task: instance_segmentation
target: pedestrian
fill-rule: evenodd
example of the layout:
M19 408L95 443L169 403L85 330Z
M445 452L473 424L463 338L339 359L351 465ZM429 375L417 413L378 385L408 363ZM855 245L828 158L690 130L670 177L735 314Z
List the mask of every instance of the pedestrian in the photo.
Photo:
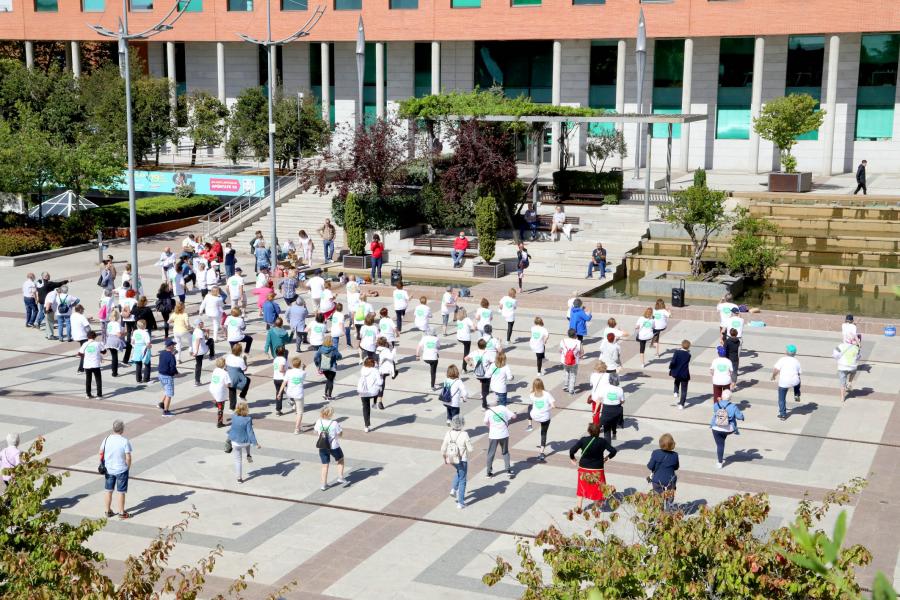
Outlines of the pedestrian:
M335 310L336 306L335 300L336 296L332 290L332 281L325 281L320 300L319 312L323 315L326 320L329 320Z
M252 337L245 332L246 328L246 322L242 315L242 310L239 308L232 308L230 316L225 319L226 336L226 341L231 347L240 344L246 344L246 353L249 354L253 341Z
M295 422L294 435L300 435L305 406L304 399L304 388L306 373L306 365L304 365L300 357L296 356L291 359L291 368L284 373L284 377L276 397L276 412L280 415L281 402L284 395L286 393L290 403L295 411Z
M595 249L592 251L591 260L589 261L587 274L586 278L589 279L593 278L593 273L596 269L600 274L599 279L605 279L607 253L600 242L598 242Z
M243 455L246 451L248 464L254 462L250 453L250 445L255 445L257 449L261 449L254 432L252 419L249 415L249 408L246 402L242 401L237 406L232 417L228 434L228 438L231 442L234 458L235 471L238 483L243 483Z
M173 336L176 346L175 354L178 362L181 363L181 352L185 349L190 349L190 328L189 317L187 313L185 304L179 301L175 306L172 316L172 326Z
M739 364L741 342L737 329L733 328L729 330L728 335L724 342L724 346L726 351L726 356L732 364L732 373L731 371L732 381L731 388L734 392L737 388L737 383Z
M325 281L320 274L322 273L321 269L316 269L311 277L306 281L306 286L309 291L312 307L312 313L316 313L320 312L320 305L323 292L325 288Z
M605 335L601 343L599 351L599 358L606 366L606 372L611 375L616 374L618 375L621 368L621 346L616 338L616 334L612 331L608 331Z
M378 337L376 345L376 360L381 380L381 385L378 397L378 405L380 409L384 409L383 402L383 398L386 387L386 381L388 377L396 378L397 374L396 363L396 351L392 345L383 337Z
M242 400L246 399L251 381L246 374L247 366L240 342L232 346L230 353L225 355L226 366L231 384L229 387L229 402L230 410L234 411L237 403L238 390Z
M615 318L610 317L607 321L607 325L603 332L602 336L605 340L611 332L614 336L616 341L626 338L630 337L629 333L617 328L617 322Z
M558 242L560 238L560 234L564 232L564 228L566 220L566 216L562 205L557 204L551 219L551 227L550 234L554 241Z
M856 344L861 346L861 336L858 332L857 326L854 322L854 315L850 314L845 316L845 321L842 325L842 340L845 342Z
M534 204L529 203L523 216L522 223L520 227L520 239L525 240L525 229L529 229L530 241L534 241L536 239L539 220Z
M724 346L716 346L717 355L713 360L710 366L709 371L711 376L713 389L713 400L717 401L721 398L723 390L731 388L732 380L732 363L727 357L727 352Z
M436 385L436 377L439 355L439 341L432 328L426 328L416 350L416 360L422 359L430 367L430 384L432 391L439 389Z
M673 379L673 406L677 405L679 410L683 410L685 407L690 376L690 371L689 366L691 358L690 348L692 343L685 338L681 343L681 347L673 352L669 365L669 374Z
M452 418L460 414L461 402L467 401L468 392L460 377L459 369L453 364L447 367L446 378L443 384L441 394L439 398L445 406L447 413L447 426L451 425Z
M506 340L508 344L510 342L514 326L517 307L516 290L511 288L504 297L501 298L499 304L500 312L506 323Z
M491 478L495 475L491 467L498 447L499 446L504 463L505 469L510 478L515 477L515 470L511 467L509 449L509 424L515 419L516 415L506 407L493 402L485 411L483 422L489 429L489 443L486 460L487 468L487 477Z
M476 345L476 350L470 354L465 356L463 360L472 367L474 376L480 381L481 390L482 408L487 409L487 399L490 389L491 376L490 371L492 364L486 349L486 343L484 339L479 339Z
M152 355L151 338L150 334L146 331L146 323L142 320L136 321L136 327L131 336L131 352L130 362L134 364L136 381L138 384L143 383L149 383L150 377L150 367Z
M117 309L113 309L109 314L106 326L106 340L104 345L110 354L111 362L111 371L112 377L118 377L118 370L119 366L118 353L124 346L122 339L122 326L120 320L120 314Z
M130 359L133 348L131 340L136 327L136 320L133 311L137 303L134 290L126 289L120 297L121 316L123 324L125 328L125 341L123 362L130 363Z
M721 300L715 307L720 319L720 334L724 340L724 335L729 326L728 322L731 318L732 314L732 310L739 307L733 302L733 298L731 293L726 292L723 296Z
M606 462L616 456L617 450L606 440L599 437L600 431L600 425L591 422L586 430L588 435L579 439L569 450L570 462L578 467L577 499L577 510L581 512L584 498L594 502L600 502L604 500L603 488L606 484L604 466ZM575 456L580 449L581 458L576 463Z
M442 295L440 305L443 329L443 336L448 336L448 327L451 313L453 315L454 321L457 319L457 315L459 308L456 303L457 297L452 286L447 286L445 291Z
M111 509L113 490L118 494L119 517L123 520L131 518L125 509L125 497L128 491L129 473L132 462L133 447L129 439L124 437L124 423L120 420L115 420L112 427L113 433L107 436L102 443L100 449L100 462L104 466L105 490L105 516L110 519L116 515Z
M323 245L324 259L326 263L332 262L335 247L334 242L336 235L336 228L332 224L329 218L326 218L324 224L317 231L322 239L323 241Z
M637 319L634 330L635 338L639 345L639 355L642 368L646 367L645 352L647 342L650 342L654 337L653 324L654 326L653 313L653 309L647 307L642 316Z
M217 428L221 428L225 426L223 421L224 403L227 395L227 391L232 382L226 368L226 362L225 357L219 357L216 360L214 369L211 374L209 388L210 393L213 398L217 411Z
M464 231L460 231L457 237L453 242L453 247L451 251L451 256L453 268L461 268L465 255L465 254L469 247L469 241Z
M86 398L92 399L91 377L96 382L97 394L97 398L102 398L102 388L101 369L102 355L106 353L106 348L101 342L96 339L96 333L89 330L86 341L80 347L78 352L85 376L85 382Z
M264 347L264 352L274 358L279 348L285 347L293 341L292 332L285 328L283 318L277 317L274 322L272 327L266 332L266 339Z
M549 339L549 332L544 326L544 320L538 315L534 320L534 324L531 328L529 343L530 347L536 356L536 361L537 375L540 376L543 374L542 368L545 357L546 346Z
M469 436L464 429L464 418L457 413L448 423L452 429L446 432L441 447L441 451L445 464L455 466L455 474L451 484L450 497L456 500L458 509L465 509L465 498L468 458L469 453L475 451Z
M391 347L399 346L398 337L399 333L396 327L395 321L389 317L389 312L387 307L382 307L379 312L379 317L373 317L377 318L378 338L384 338ZM358 331L358 336L361 335L361 327ZM362 323L365 324L365 318Z
M431 310L428 306L428 301L426 296L421 296L419 299L420 304L414 309L414 326L421 331L424 332L429 329L429 324L431 316Z
M857 187L853 193L854 196L862 189L863 195L867 195L866 175L867 161L863 159L857 168L855 178L857 183Z
M381 378L376 365L374 358L368 356L363 363L358 381L357 390L362 403L364 426L364 430L367 434L370 430L370 414L371 408L375 406L376 401L379 396Z
M56 330L56 323L54 309L54 304L57 293L57 289L67 284L69 280L64 280L56 282L52 281L48 272L43 272L40 279L36 280L37 295L38 303L38 314L36 323L39 328L46 318L46 339L58 339L55 334Z
M600 415L602 408L603 395L605 388L609 383L609 375L606 363L599 359L595 364L594 371L591 375L589 381L591 392L588 398L588 404L590 405L592 417L592 422L600 424Z
M578 340L582 342L587 333L587 323L593 319L590 310L584 308L581 298L575 298L570 312L569 323L569 328L574 329Z
M652 452L646 468L652 473L648 478L648 482L652 485L653 492L662 495L664 499L664 508L667 512L673 508L677 484L677 477L676 472L680 467L678 453L674 451L675 443L673 436L665 432L659 439L659 448Z
M175 346L174 340L166 339L164 343L164 351L159 353L158 362L158 378L163 390L162 400L157 404L162 411L162 416L166 417L170 417L174 416L170 409L171 402L174 396L174 377L178 375L176 359L173 351Z
M157 311L161 314L164 332L164 337L169 337L170 328L169 317L174 310L176 305L174 294L168 283L164 281L161 284L156 295L156 299L155 306ZM200 312L203 313L205 298L201 304Z
M282 398L281 393L288 366L287 361L288 353L286 348L284 346L276 348L273 360L273 381L275 392L275 416L282 416Z
M172 268L169 269L168 276L168 280L173 292L180 302L184 303L186 299L186 285L190 282L188 278L192 276L189 266L183 260L179 259Z
M290 331L291 331L296 342L296 352L302 352L302 345L307 343L306 321L309 315L305 302L302 298L298 296L295 301L289 305L285 313L285 317L288 322Z
M731 394L730 390L727 389L723 391L721 399L713 402L713 414L710 425L716 446L717 458L716 467L720 469L724 467L724 450L727 437L733 433L739 435L737 420L744 421L744 416L737 406L730 402Z
M332 341L326 338L321 346L316 351L314 359L315 363L326 379L323 398L329 402L334 400L333 393L333 389L336 373L338 361L343 357L334 345L328 342Z
M73 340L71 328L71 317L74 307L78 305L80 301L77 297L68 294L68 286L62 285L57 291L53 303L53 311L55 315L58 329L58 340L72 342Z
M35 282L35 273L28 272L22 287L23 300L25 307L25 327L35 327L38 319L38 295L37 286Z
M393 300L393 306L396 317L396 327L398 334L402 333L403 318L407 309L410 298L408 292L404 290L402 281L398 281L392 294Z
M97 283L98 286L105 290L111 291L115 289L115 280L114 267L112 267L112 261L104 258Z
M230 242L225 242L223 262L224 265L226 278L230 278L235 275L237 269L236 264L236 251L232 246Z
M851 390L852 380L857 370L859 354L860 349L858 344L844 341L835 348L832 353L833 357L837 362L837 368L840 386L840 398L843 403Z
M732 328L736 331L736 337L742 341L742 337L744 325L744 321L740 314L740 308L735 306L731 309L731 313L730 317L724 320L723 335L723 341L727 338Z
M274 283L269 278L266 270L261 270L259 274L265 278L257 282L259 284L252 290L252 294L256 296L257 314L265 320L264 305L269 299L270 293L274 299ZM279 313L280 315L280 308L278 308ZM275 308L272 309L274 312Z
M573 327L567 330L567 337L561 340L560 345L560 361L563 366L565 376L564 383L564 390L573 395L576 393L576 384L578 365L583 355L582 342L576 337L576 331Z
M379 328L384 332L385 326L381 322L388 314L388 309L384 306L377 315L375 309L368 301L368 294L361 291L359 301L353 312L353 326L355 327L357 343L360 339L361 327L365 324L365 319L368 314L372 313L377 320L381 315L381 320L379 320ZM396 334L396 328L392 320L388 318L390 323L390 327Z
M507 393L508 387L508 383L514 379L513 375L507 363L506 353L500 351L496 355L492 368L490 370L490 391L494 392L497 405L505 407L508 402Z
M105 289L102 291L98 309L97 318L100 323L99 331L101 340L105 345L106 341L106 331L110 313L116 308L115 299L109 290Z
M541 449L538 459L544 461L546 457L547 433L551 419L551 412L555 405L555 401L550 393L545 390L544 384L541 378L537 378L533 380L531 391L529 398L530 402L530 407L527 431L533 431L532 421L537 422L540 426L540 443L538 447Z
M660 358L660 338L662 333L667 327L671 314L666 308L665 302L661 297L656 300L652 314L653 318L653 339L656 349L656 357Z
M368 358L375 359L376 347L379 328L375 323L375 315L371 313L366 316L363 326L360 330L360 339L359 343L360 359L364 356Z
M229 299L229 305L231 309L238 308L242 308L246 306L246 302L244 280L241 267L236 267L234 272L226 281Z
M523 291L523 283L525 271L530 265L530 256L523 242L520 241L517 246L516 259L516 266L518 285L519 292Z
M488 355L487 357L490 362L494 362L498 353L503 350L503 345L500 339L494 336L493 335L492 325L488 324L484 328L483 334L481 337L486 343L486 351Z
M461 343L463 348L462 354L463 358L461 365L463 374L468 372L468 366L465 357L469 356L472 339L472 334L476 329L472 319L467 316L467 312L465 308L459 307L457 312L456 331L457 341Z
M19 434L15 433L9 433L6 437L6 446L0 454L0 473L2 473L2 480L4 484L4 491L8 488L13 477L9 470L13 469L20 464L20 451L18 447L20 441Z
M133 313L136 320L144 320L147 325L148 332L152 334L157 328L156 319L152 309L148 304L148 299L144 296L140 296L137 300Z
M207 264L204 259L201 258L194 261L200 261L196 265L196 285L199 289L201 294L201 298L205 298L208 293L210 285L207 270ZM214 272L210 268L209 273L214 275ZM214 281L212 285L216 285Z
M270 268L271 264L271 254L267 247L265 242L261 241L257 244L253 253L254 255L256 266L256 271L261 272Z
M774 365L771 380L778 382L778 418L784 421L787 417L786 406L786 398L789 388L793 388L795 402L800 402L801 396L801 375L802 371L800 361L796 358L797 348L793 343L786 346L786 355L781 357Z
M299 282L297 278L295 269L289 269L287 272L285 277L280 281L279 286L283 299L288 307L297 299L297 286Z
M203 321L198 319L195 323L194 329L191 335L191 354L194 358L195 362L194 374L195 382L195 386L201 386L201 376L204 357L208 357L212 361L215 355L214 340L208 336L208 331L205 329Z
M600 385L600 397L602 401L598 406L600 413L600 421L606 442L617 439L617 428L624 425L624 390L618 385L619 381L617 376L609 376L608 381L605 385Z
M321 490L325 491L328 486L327 482L330 460L334 459L338 467L338 477L335 483L339 485L344 484L344 455L340 446L340 438L342 434L342 429L340 423L334 419L334 407L327 405L320 409L320 416L314 425L313 431L319 435L316 444L322 466L321 471Z
M377 275L377 280L382 280L382 270L384 246L379 235L374 233L370 246L371 256L371 279L372 283L376 283L376 273ZM399 325L397 329L402 329Z
M212 328L212 335L211 339L218 342L220 327L225 312L224 301L221 295L220 287L212 287L209 294L201 301L198 311L198 315L206 317L206 321ZM165 330L168 331L168 325Z
M84 313L84 307L79 304L74 307L70 320L71 326L70 325L72 339L80 349L82 344L86 342L91 331L91 325ZM79 373L83 372L82 360L80 361L78 371Z

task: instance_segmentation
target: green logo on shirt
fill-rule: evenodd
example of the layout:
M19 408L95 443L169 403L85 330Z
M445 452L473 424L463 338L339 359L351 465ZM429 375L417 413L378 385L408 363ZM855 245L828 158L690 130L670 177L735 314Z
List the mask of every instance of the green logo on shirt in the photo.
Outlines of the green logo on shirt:
M609 393L608 391L606 396L608 400L618 400L618 395L616 392L610 391Z
M495 423L503 423L504 421L502 417L498 414L494 414L492 417L492 418Z
M222 383L221 382L221 377L218 375L213 375L211 379L211 383L216 384Z
M717 370L720 372L724 372L728 370L728 366L724 364L720 364L717 366Z
M302 377L292 377L290 381L292 385L299 385L302 383L303 379Z
M462 331L465 327L464 322L462 321L458 321L457 324L457 329L458 331Z
M534 403L535 408L539 409L543 409L545 406L545 402L542 400L535 400Z
M91 353L95 353L97 352L97 348L93 345L90 345L85 348L86 352Z
M433 341L430 341L426 342L425 347L432 350L437 348L437 343Z
M652 328L652 321L648 321L650 320L646 321L642 324L642 328Z
M536 331L532 332L532 339L534 340L538 340L542 337L540 332Z
M514 307L514 303L512 300L508 300L505 304L505 306L507 309L511 309Z

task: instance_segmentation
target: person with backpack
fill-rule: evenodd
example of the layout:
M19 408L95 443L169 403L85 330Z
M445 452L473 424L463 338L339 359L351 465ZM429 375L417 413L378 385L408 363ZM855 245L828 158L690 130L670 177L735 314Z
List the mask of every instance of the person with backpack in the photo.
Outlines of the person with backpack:
M465 509L465 499L468 457L469 453L475 451L469 436L464 429L465 422L463 416L456 414L448 422L451 429L446 432L441 447L441 451L445 464L455 466L455 474L451 484L450 497L456 499L458 509ZM451 365L450 369L456 369L455 365Z
M102 389L101 368L102 355L106 353L106 348L100 341L96 340L96 332L90 331L86 340L81 346L78 353L85 375L85 382L86 398L92 399L91 378L93 377L96 383L97 393L97 398L102 398Z
M439 400L445 406L447 413L447 425L451 425L451 422L454 417L460 414L460 403L466 401L468 394L464 384L460 379L459 369L455 365L451 364L447 369L446 378L441 388Z
M667 512L673 508L677 482L676 472L680 467L678 453L674 451L675 441L671 434L665 433L659 439L659 448L652 452L647 467L651 474L648 478L648 482L652 485L653 492L664 496L664 507Z
M789 388L793 388L795 402L800 402L801 390L801 375L802 371L800 361L796 358L797 348L793 343L786 346L786 355L780 358L774 365L771 380L778 382L778 418L784 421L787 417L786 406L786 398Z
M55 316L58 329L58 340L72 342L73 340L71 328L71 317L74 307L79 304L80 300L74 296L68 294L68 286L64 285L57 290L52 309Z
M330 339L326 338L321 346L316 351L314 362L323 375L326 379L323 398L329 402L334 400L332 395L337 366L337 362L342 358L341 354L333 344Z
M422 360L429 365L430 371L430 385L433 392L439 389L436 385L436 377L439 355L439 340L434 331L429 326L425 331L417 347L416 354L416 360Z
M722 346L716 346L717 357L713 359L709 369L712 378L713 394L713 400L718 401L722 396L723 390L731 390L732 380L732 363L726 356L727 350Z
M669 375L674 379L673 388L673 406L677 405L680 410L684 410L686 401L688 386L690 379L690 373L689 366L691 358L690 348L692 343L686 339L681 342L681 347L673 352L669 365Z
M401 280L396 283L396 289L392 292L393 303L396 319L396 327L398 334L402 332L403 317L404 317L408 306L410 297L407 291L403 289L403 284Z
M578 467L577 496L577 509L580 513L585 498L593 502L601 502L605 499L602 486L606 484L604 465L609 460L616 456L617 450L605 439L599 437L601 428L598 423L590 423L587 429L587 435L579 439L569 450L570 462ZM581 457L577 462L574 457L580 449Z
M845 340L834 349L832 355L837 362L837 366L840 388L840 398L843 403L851 390L852 379L857 370L860 348L859 344Z
M344 455L340 446L340 438L342 434L342 429L340 423L334 419L334 408L330 405L320 408L320 416L313 427L313 431L318 435L315 445L318 450L321 464L321 490L325 491L328 487L327 481L330 462L333 457L338 467L338 477L335 484L340 485L346 483L343 477L345 464Z
M549 339L549 332L544 326L544 321L540 316L534 317L534 324L531 328L529 340L529 344L536 357L537 376L542 376L542 368L545 357L546 346Z
M510 289L506 295L500 299L499 304L501 316L503 317L506 323L506 342L510 343L514 325L517 307L516 293L516 289Z
M506 354L500 350L497 354L490 372L490 391L494 392L497 405L505 407L508 402L507 395L508 383L514 379L513 375L507 363Z
M560 362L562 363L565 375L564 386L564 390L573 395L576 393L576 384L578 365L583 355L582 343L577 337L576 329L570 327L567 332L567 337L560 341Z
M131 351L130 362L134 364L136 381L138 384L143 383L149 383L150 377L150 367L152 354L151 341L151 337L149 333L146 329L146 323L142 320L136 321L136 328L131 335Z
M489 360L486 348L486 343L484 339L479 339L476 346L476 350L469 355L465 356L464 360L473 370L474 377L479 380L481 387L482 408L487 409L487 397L489 393L491 380L490 371L492 364Z
M647 342L651 342L654 337L654 328L653 309L648 307L645 310L642 316L637 319L634 330L635 338L639 345L639 355L642 368L646 367L645 352Z
M461 364L462 372L467 374L468 366L465 357L469 356L472 339L472 334L476 329L472 319L468 317L466 309L460 306L457 311L456 330L457 341L462 345L463 349L462 353L463 359Z
M539 461L545 461L546 440L551 418L551 412L555 405L555 401L550 393L545 390L544 384L541 378L536 378L533 382L529 398L530 402L530 406L527 432L533 431L532 421L540 423L540 445L541 451L538 457Z
M368 434L371 425L370 420L370 412L372 407L375 406L381 387L381 377L378 370L375 365L375 360L371 357L367 357L363 364L358 381L357 390L361 400L363 409L364 431Z
M304 398L304 388L306 373L306 365L304 365L300 357L296 356L291 359L291 368L285 372L280 388L276 396L276 409L280 414L281 402L286 391L290 403L294 408L296 413L294 434L299 435L301 431L302 421L305 407Z
M515 477L515 470L511 467L509 449L509 425L516 415L505 406L498 406L494 400L485 410L483 422L489 429L489 443L486 460L487 468L487 477L494 477L492 466L498 445L504 461L505 469L510 478Z
M724 467L724 450L727 437L733 433L739 435L737 420L744 421L744 416L737 406L730 402L731 392L728 388L722 392L722 398L713 403L713 415L710 424L714 441L716 445L717 459L716 467L720 469Z
M388 377L396 378L397 374L396 363L396 351L392 345L383 337L379 337L376 344L376 356L379 373L381 377L381 384L378 397L378 405L379 409L383 409L383 399L386 388L386 382Z

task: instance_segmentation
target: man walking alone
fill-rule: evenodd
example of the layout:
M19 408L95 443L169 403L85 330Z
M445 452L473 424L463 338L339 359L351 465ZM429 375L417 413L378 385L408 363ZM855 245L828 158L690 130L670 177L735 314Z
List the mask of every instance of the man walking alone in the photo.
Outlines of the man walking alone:
M856 177L857 185L856 190L852 193L855 195L862 189L863 195L867 195L866 172L867 160L862 160L856 171Z

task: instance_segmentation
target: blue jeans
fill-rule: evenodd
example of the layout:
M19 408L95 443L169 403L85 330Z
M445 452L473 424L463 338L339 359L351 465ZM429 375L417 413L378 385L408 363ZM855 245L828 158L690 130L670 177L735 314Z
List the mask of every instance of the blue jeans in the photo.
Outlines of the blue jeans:
M377 271L377 277L380 279L382 276L382 269L383 259L382 257L376 258L373 257L371 260L371 278L374 280L376 277L376 269Z
M523 221L519 231L520 238L524 240L525 236L525 229L528 228L530 232L531 239L534 239L536 235L538 226L538 222L537 219L534 223L530 223Z
M345 337L347 345L348 346L352 346L351 337L351 328L352 327L349 326L345 327Z
M495 396L497 404L500 406L506 406L507 404L507 393L505 393L495 392Z
M606 263L605 261L600 261L599 265L595 265L593 261L589 261L588 268L587 277L593 277L593 271L596 270L600 272L600 279L605 279Z
M38 308L36 300L32 297L23 297L24 302L25 306L26 316L26 325L30 326L35 324L37 319L38 313Z
M712 432L716 446L717 456L717 462L724 462L724 454L725 442L727 438L730 434L730 432L725 432L714 430Z
M57 315L58 337L60 341L65 341L71 338L71 334L70 315Z
M778 404L779 416L786 416L786 398L789 388L783 387L778 387ZM801 388L799 383L793 387L795 399L799 399Z
M453 263L454 268L461 265L463 259L465 254L465 250L451 249L451 256Z
M45 311L43 303L38 303L38 312L35 324L38 328L44 323L45 317Z
M333 256L334 250L334 240L323 240L323 248L325 260L327 262L331 262Z
M224 264L225 271L226 277L230 277L234 275L235 271L235 265Z
M467 461L461 461L455 465L456 469L456 473L453 480L452 489L456 491L457 497L458 504L464 504L466 487L467 467Z
M334 346L336 350L339 346L340 338L341 340L340 336L332 336L333 347Z

